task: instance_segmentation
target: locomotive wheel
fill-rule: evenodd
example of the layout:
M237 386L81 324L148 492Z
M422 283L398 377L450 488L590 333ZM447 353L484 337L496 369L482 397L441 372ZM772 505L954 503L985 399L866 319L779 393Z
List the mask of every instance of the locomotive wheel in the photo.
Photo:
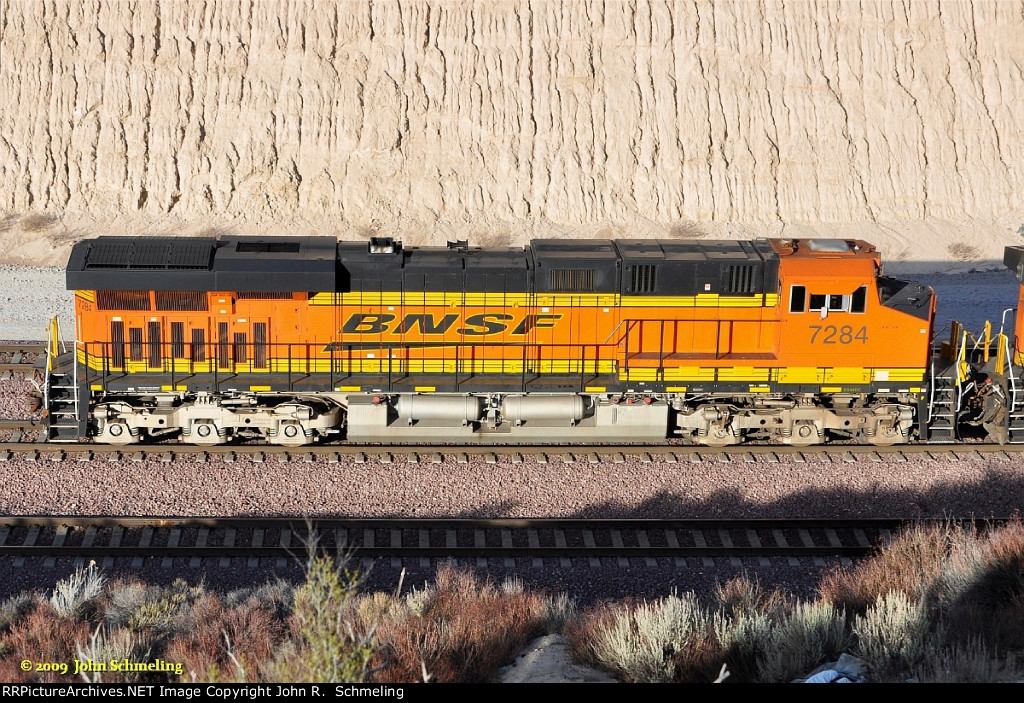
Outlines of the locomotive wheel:
M906 433L901 428L888 423L879 423L878 430L874 437L869 438L869 442L873 445L878 446L891 446L906 443L907 439Z

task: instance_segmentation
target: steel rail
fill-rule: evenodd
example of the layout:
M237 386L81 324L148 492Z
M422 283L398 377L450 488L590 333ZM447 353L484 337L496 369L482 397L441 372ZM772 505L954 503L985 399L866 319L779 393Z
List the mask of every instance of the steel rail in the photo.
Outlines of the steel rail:
M812 557L864 557L876 551L878 544L910 525L950 524L951 520L843 519L778 520L770 519L720 520L438 519L394 519L147 517L121 518L108 517L12 516L0 518L0 557L162 557L219 558L302 557L310 531L320 536L316 551L362 558L603 558L615 558ZM67 544L70 530L92 535L88 544ZM149 532L148 537L136 544L125 533ZM182 531L207 532L201 540L182 536ZM104 534L97 541L116 544L95 544L101 531L119 535L115 541ZM277 536L277 544L264 544L265 539ZM375 536L383 532L384 543L378 544ZM1002 519L985 521L986 525L1001 523ZM462 545L456 533L463 533Z

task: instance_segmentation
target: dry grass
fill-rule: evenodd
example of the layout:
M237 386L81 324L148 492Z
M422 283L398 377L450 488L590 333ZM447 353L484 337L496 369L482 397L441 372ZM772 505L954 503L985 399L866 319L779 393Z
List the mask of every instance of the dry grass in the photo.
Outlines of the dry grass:
M963 242L957 242L947 246L947 251L954 260L964 262L977 261L981 259L981 251L976 247L970 244Z
M20 223L21 229L27 232L37 232L46 229L56 222L57 218L53 215L44 213L33 213L23 216Z

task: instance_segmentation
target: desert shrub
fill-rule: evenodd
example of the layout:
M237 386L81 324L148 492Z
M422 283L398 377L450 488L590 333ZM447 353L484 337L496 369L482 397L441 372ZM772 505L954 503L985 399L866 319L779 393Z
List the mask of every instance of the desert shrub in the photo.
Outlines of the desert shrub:
M76 654L75 642L87 639L90 633L89 622L75 620L58 614L49 602L41 602L23 618L14 623L0 641L6 656L0 661L0 681L11 683L31 682L50 682L67 681L66 677L56 673L22 672L18 664L25 659L35 662L72 662Z
M578 608L575 600L566 594L559 594L545 597L543 611L540 618L542 630L548 634L562 633L567 625L578 617Z
M723 612L715 613L713 623L715 635L723 652L723 661L727 666L733 680L742 682L755 680L758 672L758 658L766 649L771 641L774 624L773 618L765 612L742 611L729 615Z
M512 661L530 639L542 633L547 610L545 597L512 587L501 588L488 581L480 581L469 571L445 564L439 566L434 584L412 592L399 602L404 607L387 609L378 625L376 634L381 647L372 660L374 680L381 682L415 682L425 678L437 682L480 682L489 680L502 666Z
M107 623L112 627L127 627L134 613L149 601L149 586L137 581L126 582L119 580L108 587L105 600L104 617Z
M983 683L1018 682L1024 679L1024 669L1014 653L1003 656L999 656L979 640L973 640L965 644L959 644L945 648L931 654L919 668L916 674L916 680L926 683Z
M124 628L111 629L103 626L98 626L85 641L76 641L75 645L76 657L81 661L108 662L114 660L127 660L131 662L149 661L152 643L148 635L136 633ZM80 677L88 683L109 682L136 682L146 677L146 672L130 672L112 671L110 672L81 672Z
M840 605L852 613L862 614L881 597L891 592L900 592L916 598L930 591L941 577L945 560L951 545L962 538L962 528L954 526L934 528L916 526L898 535L875 556L845 568L841 568L825 574L819 587L819 594L824 599Z
M927 608L923 602L914 602L904 593L893 592L878 598L875 604L862 616L854 617L853 632L857 639L857 652L869 665L875 681L905 678L914 667L922 662L932 643L932 635Z
M315 556L315 543L309 547L311 555L307 564L305 583L295 589L291 628L293 647L285 647L277 657L264 668L268 680L304 682L361 682L366 678L370 659L373 654L373 628L362 629L359 622L355 599L358 575L347 571L344 564L338 565L329 557Z
M100 595L106 582L106 578L96 567L94 562L90 562L89 566L84 568L80 567L66 578L57 583L49 600L50 605L59 615L70 618L81 614L87 605Z
M765 682L786 682L808 672L823 663L837 659L847 644L845 614L826 601L817 601L810 603L797 603L789 614L773 628L771 637L759 659L759 678Z
M941 607L949 641L966 645L974 639L981 638L994 648L1005 650L1024 648L1024 528L1018 519L1001 527L981 533L965 528L951 548L942 566L941 577L932 589L931 598Z
M631 682L659 682L707 680L715 664L721 661L721 651L713 634L711 615L692 592L681 596L673 595L651 603L645 602L612 608L602 607L585 615L580 624L569 629L570 639L581 658L611 672L618 677Z
M13 623L23 617L35 607L38 603L38 599L35 594L28 592L22 592L6 599L0 605L0 630L6 629Z

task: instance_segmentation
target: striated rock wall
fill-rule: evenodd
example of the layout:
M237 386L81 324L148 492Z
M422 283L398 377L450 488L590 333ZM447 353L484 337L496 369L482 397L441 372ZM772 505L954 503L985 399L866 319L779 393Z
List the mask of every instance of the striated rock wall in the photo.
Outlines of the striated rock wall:
M1003 243L1020 243L1024 209L1024 3L992 0L927 2L648 2L641 0L593 2L305 1L278 2L37 0L0 5L0 259L61 263L69 241L97 233L320 232L358 238L371 231L422 243L458 237L489 244L524 241L531 236L860 236L880 243L891 258L971 261L1000 257Z

